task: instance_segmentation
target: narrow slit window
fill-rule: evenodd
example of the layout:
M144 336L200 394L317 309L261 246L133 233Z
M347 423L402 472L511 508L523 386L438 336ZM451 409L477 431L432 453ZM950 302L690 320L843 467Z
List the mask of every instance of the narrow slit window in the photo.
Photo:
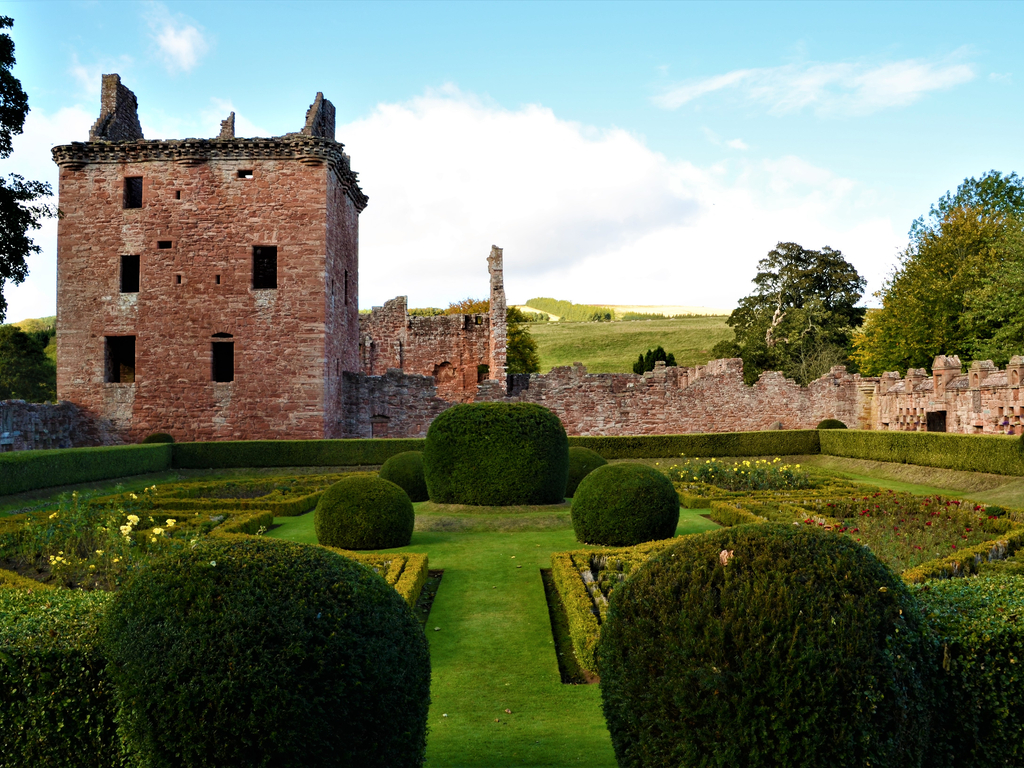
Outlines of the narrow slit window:
M172 241L162 240L157 242L157 249L172 249Z
M176 189L175 194L175 199L177 200L181 200L181 191Z
M212 381L217 382L232 382L234 378L234 345L230 334L218 333L213 335L212 350Z
M142 207L143 191L143 177L125 177L124 182L124 198L123 207L126 209L136 209Z
M105 340L105 381L109 383L135 383L135 362L136 336L107 336Z
M175 277L175 284L177 285L181 285L182 283L182 275L180 274L176 274Z
M120 293L135 293L139 292L140 278L140 255L122 255L120 258Z
M277 289L277 246L254 246L253 251L253 289Z
M349 271L345 270L344 275L344 287L343 300L346 305L348 304L348 297L349 289L348 282L349 284L348 272Z
M238 170L237 175L238 179L253 179L253 170Z
M220 285L221 283L221 275L217 274L216 276L215 274L215 284Z

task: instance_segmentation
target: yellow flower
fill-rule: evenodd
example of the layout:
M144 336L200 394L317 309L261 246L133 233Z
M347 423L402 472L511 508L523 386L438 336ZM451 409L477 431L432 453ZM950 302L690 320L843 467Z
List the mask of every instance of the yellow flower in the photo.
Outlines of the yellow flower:
M161 528L154 528L152 532L156 536L164 535L163 534L165 529Z
M56 511L49 516L49 519L53 519L58 517L58 513Z
M133 525L139 524L140 518L136 515L132 514L127 516L127 520Z
M176 523L176 519L170 518L172 519L167 519L165 524L169 527L173 527Z
M131 532L132 528L131 525L122 525L119 530L122 535L127 538Z
M89 569L94 569L97 567L93 564L91 564L90 566L89 564Z
M120 562L120 558L114 558L113 561L115 564Z
M99 550L95 550L95 552L97 556L101 556L104 554L104 550L98 549Z
M137 500L138 498L138 497L135 493L131 493L130 496L133 500Z
M157 538L155 537L151 537L150 540L151 543L155 543L157 540Z

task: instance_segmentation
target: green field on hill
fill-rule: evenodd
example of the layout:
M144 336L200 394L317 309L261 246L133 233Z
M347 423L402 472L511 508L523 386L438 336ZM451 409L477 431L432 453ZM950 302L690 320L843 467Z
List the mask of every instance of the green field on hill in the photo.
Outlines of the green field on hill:
M711 357L710 351L716 343L733 338L733 330L726 324L727 316L710 316L706 317L683 317L665 320L579 323L563 322L531 323L528 330L537 342L541 373L548 373L552 367L570 365L574 362L582 362L590 373L632 372L632 366L639 355L660 345L673 354L679 366L687 367L705 364Z

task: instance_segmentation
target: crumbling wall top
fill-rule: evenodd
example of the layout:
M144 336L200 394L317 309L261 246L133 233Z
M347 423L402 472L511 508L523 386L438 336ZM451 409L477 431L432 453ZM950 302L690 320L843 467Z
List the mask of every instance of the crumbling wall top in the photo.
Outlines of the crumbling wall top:
M324 99L322 92L317 92L314 102L307 111L305 125L301 132L302 134L331 140L335 141L335 129L336 111L334 105L328 100Z
M104 74L102 78L100 115L91 128L89 134L89 141L132 141L144 138L137 112L138 105L136 95L122 83L118 74Z

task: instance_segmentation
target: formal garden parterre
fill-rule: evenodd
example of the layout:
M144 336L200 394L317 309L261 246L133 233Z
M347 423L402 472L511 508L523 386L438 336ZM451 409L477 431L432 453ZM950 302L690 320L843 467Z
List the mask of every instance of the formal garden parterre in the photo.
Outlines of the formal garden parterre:
M780 630L776 620L749 607L760 586L789 573L791 589L833 560L780 554L798 540L807 553L822 552L819 541L847 543L840 549L871 563L845 571L893 574L873 594L898 594L896 619L883 611L875 634L892 642L902 621L917 621L900 675L914 674L913 723L843 717L849 747L827 756L830 764L1010 765L1022 760L1024 680L1021 676L1024 512L932 493L926 497L883 490L807 471L784 458L794 452L817 453L827 444L824 433L777 434L788 451L769 451L771 434L571 440L608 458L657 458L658 470L671 480L682 504L677 533L719 526L713 543L706 533L663 538L629 547L567 546L568 519L562 531L485 529L505 518L481 506L477 532L414 532L409 544L386 552L336 551L413 606L427 576L428 554L447 570L426 630L434 666L433 702L452 712L430 712L426 753L417 747L393 764L483 765L500 754L503 764L572 765L586 753L594 765L821 765L830 724L785 727L741 695L743 674L754 674L736 642L757 614L765 638ZM162 483L92 495L66 493L57 503L0 521L0 672L6 689L0 765L132 765L139 745L154 743L150 724L132 730L128 682L107 670L114 652L103 626L115 600L165 563L210 563L203 553L258 546L277 536L314 542L314 509L333 484L362 475L336 471ZM721 640L707 649L735 667L685 672L712 687L690 705L695 712L657 709L678 723L670 739L656 744L628 736L640 693L614 681L631 679L614 644L629 635L606 630L630 614L629 587L657 563L675 562L684 550L696 564L669 579L705 579L692 600L732 584L748 617L711 611L701 625ZM508 615L512 630L553 645L545 611L542 619L526 605L545 598L535 568L549 561L581 667L601 674L602 686L560 686L555 658L534 660L536 651L511 666L494 657L505 628L487 625L486 615ZM169 468L180 449L183 463L212 458L211 467L253 456L273 459L272 445L224 445L227 458L216 459L215 446L150 445L166 454L125 457L121 476ZM293 466L358 466L367 455L380 459L424 447L407 440L352 446L350 460L326 465L311 458L342 455L338 445L282 446ZM475 700L456 669L491 669L499 706L490 721L459 708L458 699ZM194 743L184 764L259 764L240 745L234 753ZM780 540L779 562L791 556L792 566L774 572L752 566L745 541ZM933 441L878 444L942 466L949 461ZM73 467L69 479L111 470L53 452L53 466ZM993 468L1015 474L1016 440L993 447ZM191 724L177 724L160 749L146 754L180 755ZM758 674L775 674L808 655L776 657ZM714 735L730 717L743 719L732 740ZM530 693L510 689L540 661ZM656 655L665 642L689 642L679 629L645 649ZM767 686L764 696L780 696L795 713L794 692ZM311 756L305 764L345 765L344 758ZM271 737L257 750L262 755L288 742ZM609 737L592 691L603 694ZM475 631L493 637L491 650L477 646ZM502 606L503 613L477 614L471 606ZM153 708L148 723L160 722L167 714ZM51 471L33 468L34 478L55 478ZM843 614L854 628L861 608ZM858 705L836 694L836 707ZM863 437L847 453L863 454ZM476 584L471 573L499 583ZM556 723L573 722L573 737Z

